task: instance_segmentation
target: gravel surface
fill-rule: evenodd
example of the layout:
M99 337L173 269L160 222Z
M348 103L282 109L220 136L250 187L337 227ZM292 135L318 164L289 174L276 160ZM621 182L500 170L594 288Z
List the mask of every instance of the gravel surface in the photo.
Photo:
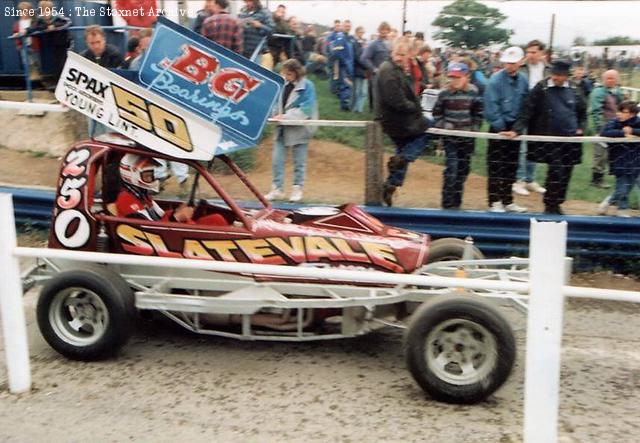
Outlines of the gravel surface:
M34 321L36 290L25 296L34 387L30 394L12 395L7 392L4 351L0 348L0 441L16 442L31 441L122 441L329 442L395 441L436 442L518 442L522 440L525 318L509 307L504 310L515 329L519 349L516 367L508 382L487 401L473 406L446 405L432 401L423 394L406 370L401 348L402 332L389 328L358 339L300 344L247 342L191 334L161 318L140 321L138 332L117 359L93 363L72 362L58 355L42 340ZM637 406L640 401L640 307L624 303L571 301L565 314L565 332L563 346L559 430L562 442L637 442L640 428Z

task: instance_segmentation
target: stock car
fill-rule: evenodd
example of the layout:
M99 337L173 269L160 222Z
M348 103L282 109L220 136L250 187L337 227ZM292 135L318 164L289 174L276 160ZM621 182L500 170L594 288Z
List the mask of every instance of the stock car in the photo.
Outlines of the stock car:
M482 298L446 288L430 288L341 281L337 278L282 276L253 272L228 272L144 266L148 256L342 270L371 270L401 274L421 274L428 265L445 260L482 259L482 253L469 242L451 238L432 241L428 235L388 226L351 203L336 207L305 207L295 210L274 209L233 161L222 154L209 163L171 158L137 144L127 145L91 140L74 144L62 159L52 219L48 248L124 254L140 257L136 264L98 264L83 260L45 259L37 272L44 283L37 304L37 321L44 339L57 351L70 359L97 360L113 356L127 343L142 312L158 311L193 332L249 340L299 341L355 337L388 325L405 326L405 352L407 365L418 384L435 400L457 403L473 403L486 398L505 382L515 360L515 340L510 326L498 310ZM195 176L187 204L195 207L194 219L218 213L223 223L209 224L154 221L121 217L112 201L122 184L113 168L127 152L188 164ZM241 206L217 180L222 168L234 175L256 201ZM162 193L154 199L166 211L183 203L180 198Z

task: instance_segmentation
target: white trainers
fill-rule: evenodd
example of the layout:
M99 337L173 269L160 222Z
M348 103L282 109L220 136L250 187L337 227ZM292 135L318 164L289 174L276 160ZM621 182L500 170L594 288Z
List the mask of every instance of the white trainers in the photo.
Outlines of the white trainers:
M269 193L265 195L265 198L270 201L277 200L281 200L285 198L285 194L284 193L281 189L274 187L272 187L270 192Z
M606 215L611 203L611 195L608 195L598 206L598 212L597 210L598 215Z
M299 202L303 197L302 187L298 185L293 185L292 190L289 200L291 202Z
M527 208L525 207L520 206L514 203L511 203L504 208L506 212L517 213L523 213L527 211Z
M630 211L626 209L618 209L615 216L625 218L630 218L631 216Z
M542 194L546 193L546 188L542 187L541 185L534 181L535 182L527 183L525 185L526 190Z
M489 212L498 213L502 213L506 212L503 203L499 201L497 201L492 203L489 209Z
M518 181L512 184L512 191L517 194L519 195L526 196L530 195L530 192L526 189L526 185L524 182Z

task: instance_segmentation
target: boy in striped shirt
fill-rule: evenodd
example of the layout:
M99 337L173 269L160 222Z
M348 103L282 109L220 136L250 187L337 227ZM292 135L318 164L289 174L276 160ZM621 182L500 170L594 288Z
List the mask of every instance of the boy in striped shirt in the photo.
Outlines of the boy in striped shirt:
M433 116L436 121L435 127L447 129L464 130L477 130L481 125L483 118L483 112L482 99L476 87L469 82L469 67L463 63L450 63L447 69L448 83L446 89L441 91L433 110ZM470 170L470 158L474 151L475 139L459 137L442 137L446 156L441 203L443 209L459 209L461 205L464 185Z

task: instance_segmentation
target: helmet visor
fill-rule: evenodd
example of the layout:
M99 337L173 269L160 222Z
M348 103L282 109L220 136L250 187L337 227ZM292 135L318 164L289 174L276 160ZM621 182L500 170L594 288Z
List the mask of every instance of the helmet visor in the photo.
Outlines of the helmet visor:
M155 177L154 170L152 169L148 169L140 172L140 177L141 181L147 184L151 184L155 181Z

